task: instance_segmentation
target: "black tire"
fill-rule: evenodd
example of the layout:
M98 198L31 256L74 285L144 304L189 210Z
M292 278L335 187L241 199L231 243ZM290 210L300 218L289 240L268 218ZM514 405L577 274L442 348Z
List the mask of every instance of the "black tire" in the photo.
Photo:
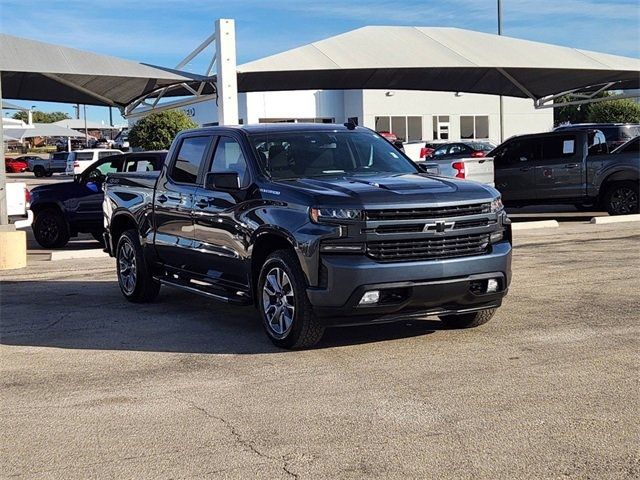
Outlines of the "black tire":
M321 338L326 328L316 316L306 294L307 285L304 275L294 252L287 250L279 250L269 256L262 267L258 279L258 286L256 294L256 304L261 317L263 326L267 335L274 344L279 347L293 349L309 348L315 345ZM283 302L288 306L293 302L293 310L285 306L279 307L284 311L291 311L291 322L288 328L277 331L278 326L269 321L266 310L271 308L266 305L265 295L269 296L265 289L268 275L272 277L274 270L279 270L284 272L288 278L291 290L287 289L284 282L278 301ZM286 315L282 312L279 326L282 327ZM278 313L274 313L271 320L276 320Z
M98 232L92 232L91 235L103 248L105 245L102 231Z
M39 178L44 176L45 175L45 171L43 167L39 165L38 165L34 167L33 172L35 176Z
M70 236L69 228L61 212L54 208L46 208L36 213L32 228L36 241L44 248L62 248L68 243Z
M635 214L639 213L639 189L637 181L620 181L613 184L607 188L604 198L604 206L609 214L613 216L618 215Z
M473 328L487 323L494 315L497 310L498 309L495 308L491 309L483 310L476 312L469 313L458 315L446 315L440 316L441 321L449 328Z
M121 291L124 297L131 302L138 303L144 303L153 301L158 295L160 290L160 283L153 279L150 269L145 259L138 235L135 230L126 230L119 239L116 250L116 261L118 281ZM133 272L132 278L128 275ZM126 270L128 265L129 271Z

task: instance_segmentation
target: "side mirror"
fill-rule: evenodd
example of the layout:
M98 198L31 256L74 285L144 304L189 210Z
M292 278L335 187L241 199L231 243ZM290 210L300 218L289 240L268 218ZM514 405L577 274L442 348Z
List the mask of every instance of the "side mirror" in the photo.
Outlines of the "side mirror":
M209 190L236 190L240 189L240 178L237 172L228 171L224 172L210 172L206 174L205 181L205 188Z

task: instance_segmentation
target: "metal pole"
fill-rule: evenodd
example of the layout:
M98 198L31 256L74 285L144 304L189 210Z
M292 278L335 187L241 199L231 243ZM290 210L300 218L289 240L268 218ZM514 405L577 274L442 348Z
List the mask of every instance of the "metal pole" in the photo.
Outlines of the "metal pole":
M86 104L83 104L84 117L84 121L85 139L85 147L88 148L88 136L87 123Z
M219 125L234 125L239 124L237 80L236 49L235 34L235 22L231 19L220 19L216 21L216 29L215 38L216 42L217 70L218 117L218 121Z
M500 131L500 143L504 142L504 104L503 97L501 94L499 97L499 109ZM498 35L502 35L502 4L501 0L497 0L497 12L498 20L497 18Z
M3 123L0 123L0 225L8 225L8 213L6 189L6 176L5 167L4 144L4 130ZM1 71L0 74L0 107L2 103L1 76ZM0 122L2 122L1 117Z

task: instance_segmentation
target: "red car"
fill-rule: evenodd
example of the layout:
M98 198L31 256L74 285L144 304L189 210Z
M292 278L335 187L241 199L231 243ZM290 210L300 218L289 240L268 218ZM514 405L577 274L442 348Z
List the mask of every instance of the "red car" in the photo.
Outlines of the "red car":
M5 169L7 173L20 173L25 172L28 168L28 162L29 156L23 156L15 158L5 158Z

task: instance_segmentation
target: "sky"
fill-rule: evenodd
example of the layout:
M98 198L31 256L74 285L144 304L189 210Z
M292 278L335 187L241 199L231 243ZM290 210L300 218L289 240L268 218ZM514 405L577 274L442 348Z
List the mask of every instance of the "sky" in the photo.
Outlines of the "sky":
M286 50L367 25L395 25L457 27L493 33L497 30L497 0L314 0L112 0L97 2L87 0L0 0L0 32L8 34L167 67L174 67L214 30L215 19L232 18L236 20L237 54L239 64ZM633 0L502 0L503 20L503 35L531 40L632 57L640 58L640 2ZM15 103L45 111L61 110L73 115L71 105L27 101ZM87 119L108 123L109 114L106 107L87 106ZM208 51L183 69L196 73L203 73L211 57ZM125 123L114 108L114 123Z

